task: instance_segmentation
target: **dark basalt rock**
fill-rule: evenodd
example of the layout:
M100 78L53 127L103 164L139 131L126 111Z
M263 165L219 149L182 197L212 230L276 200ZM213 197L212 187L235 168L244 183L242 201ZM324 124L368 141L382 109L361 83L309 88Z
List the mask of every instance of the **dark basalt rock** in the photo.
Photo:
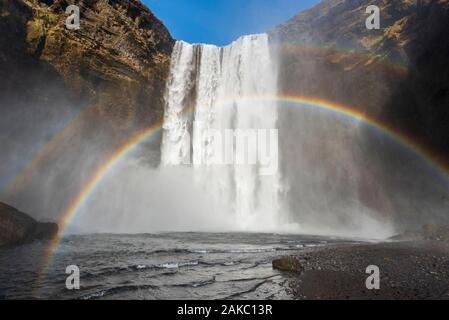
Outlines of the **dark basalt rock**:
M3 246L17 245L27 243L36 240L49 240L56 236L58 232L58 225L55 223L40 223L26 214L10 206L0 202L0 247Z
M300 273L303 269L303 268L298 258L294 256L289 256L291 257L286 257L274 260L273 260L272 264L274 269L281 270L281 271L294 272Z

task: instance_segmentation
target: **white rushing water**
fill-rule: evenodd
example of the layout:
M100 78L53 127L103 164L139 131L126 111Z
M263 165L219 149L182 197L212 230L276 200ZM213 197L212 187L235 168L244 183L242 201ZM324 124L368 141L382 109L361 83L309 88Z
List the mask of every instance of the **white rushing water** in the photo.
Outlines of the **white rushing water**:
M276 48L271 48L267 35L244 36L228 46L222 48L210 45L193 45L180 41L174 47L165 96L166 105L161 148L161 165L158 169L146 167L138 157L129 159L97 192L78 220L96 232L142 233L174 231L229 232L227 231L319 234L349 236L368 238L384 238L392 235L392 229L381 213L393 210L388 197L376 179L376 166L367 166L365 155L363 125L323 110L296 104L279 102L276 98L281 88L277 85L285 80L278 70L281 63ZM314 81L313 70L300 70L305 80Z
M213 199L214 206L211 210L211 215L224 211L228 212L230 219L235 219L236 229L258 231L279 230L282 223L279 197L281 188L279 171L261 175L260 150L249 144L245 150L246 159L256 159L255 163L248 162L236 164L235 155L221 154L223 146L225 150L235 150L235 138L226 139L226 134L234 133L238 130L265 130L276 129L277 121L277 107L274 98L277 92L277 68L271 53L267 34L244 36L228 46L222 48L210 45L193 45L180 41L176 43L172 56L171 70L167 87L163 138L162 143L162 166L179 166L186 165L194 171L195 180ZM231 161L217 165L217 157ZM204 134L211 131L223 133L219 136ZM270 140L272 150L274 140Z

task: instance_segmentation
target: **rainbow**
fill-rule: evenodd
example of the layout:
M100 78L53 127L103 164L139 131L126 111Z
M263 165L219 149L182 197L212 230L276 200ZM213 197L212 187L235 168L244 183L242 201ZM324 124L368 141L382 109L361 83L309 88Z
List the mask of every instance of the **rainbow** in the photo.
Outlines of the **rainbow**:
M330 112L344 116L375 129L398 142L423 160L433 168L437 169L442 176L448 181L449 171L445 163L432 153L425 149L403 134L398 132L374 119L349 107L329 101L316 98L296 96L278 96L276 97L256 97L244 98L241 100L254 102L267 100L268 99L291 106L297 106ZM137 147L162 129L162 123L157 123L147 129L142 131L137 134L112 154L108 161L102 164L81 189L77 195L71 200L60 221L61 232L50 244L45 258L41 273L42 277L51 264L65 230L83 206L95 192L96 189L110 172ZM233 100L228 98L225 102L221 102L220 105ZM190 107L188 112L192 112L194 108Z
M36 170L49 156L60 145L76 132L82 122L83 117L92 109L87 108L72 120L68 122L64 128L56 134L46 143L40 146L29 161L27 161L18 174L7 183L2 193L6 199L13 195L17 194L31 177ZM303 53L315 55L324 54L335 52L343 53L360 61L360 63L381 65L386 67L388 71L404 77L408 71L408 66L403 63L389 60L373 54L335 47L322 47L311 44L293 43L283 44L281 48L284 52L296 54ZM191 113L192 107L185 111Z
M66 228L71 222L78 211L88 199L91 194L95 193L95 189L106 176L118 163L142 143L158 132L162 129L162 124L160 122L138 133L131 139L112 154L109 159L98 168L94 174L83 187L81 191L70 203L66 211L59 222L60 229L61 229L58 235L52 239L45 255L43 268L37 281L35 284L35 288L39 287L45 274L45 270L50 266L53 256L56 252Z
M90 110L91 109L85 109L73 117L61 130L56 133L47 141L39 146L31 159L25 164L17 175L8 183L3 192L6 199L18 193L25 184L32 176L35 171L35 168L42 164L56 148L75 134L79 129L84 119Z

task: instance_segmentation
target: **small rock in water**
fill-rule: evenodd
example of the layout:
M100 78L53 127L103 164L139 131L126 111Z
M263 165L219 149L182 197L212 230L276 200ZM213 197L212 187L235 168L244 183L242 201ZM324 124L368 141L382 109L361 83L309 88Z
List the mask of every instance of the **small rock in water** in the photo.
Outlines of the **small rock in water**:
M294 256L289 256L291 257L286 257L279 259L273 260L272 264L274 269L291 272L301 272L303 268L298 258Z

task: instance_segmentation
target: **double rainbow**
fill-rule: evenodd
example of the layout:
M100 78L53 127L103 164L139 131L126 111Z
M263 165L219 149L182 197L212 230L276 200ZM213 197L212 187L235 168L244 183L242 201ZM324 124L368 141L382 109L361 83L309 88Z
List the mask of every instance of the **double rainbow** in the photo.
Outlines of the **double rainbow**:
M377 121L351 108L332 102L315 98L295 96L280 96L268 98L266 97L244 98L243 100L254 102L271 99L283 105L292 106L296 106L321 110L344 116L370 127L393 139L423 160L438 171L440 175L444 177L446 182L449 172L446 165L435 155L416 143L405 135L394 130L388 126ZM52 241L48 249L42 270L41 275L45 274L53 259L65 230L83 206L95 192L96 189L110 172L137 147L152 137L162 129L162 123L158 123L140 132L134 136L126 143L112 154L108 160L99 166L97 170L85 184L76 196L71 200L60 221L61 234Z
M31 178L38 167L47 160L52 153L78 130L84 119L89 117L89 113L93 108L86 108L71 121L59 132L54 135L50 140L42 142L38 149L14 177L6 186L2 194L6 199L20 192ZM328 55L334 52L341 53L343 57L348 57L352 59L357 63L368 65L375 65L383 67L387 73L393 74L401 78L407 75L408 71L408 67L402 63L397 62L364 52L360 52L343 48L335 48L321 47L310 44L308 45L300 43L290 43L281 47L281 50L286 53L296 55L302 55L304 54L313 56L320 55Z

